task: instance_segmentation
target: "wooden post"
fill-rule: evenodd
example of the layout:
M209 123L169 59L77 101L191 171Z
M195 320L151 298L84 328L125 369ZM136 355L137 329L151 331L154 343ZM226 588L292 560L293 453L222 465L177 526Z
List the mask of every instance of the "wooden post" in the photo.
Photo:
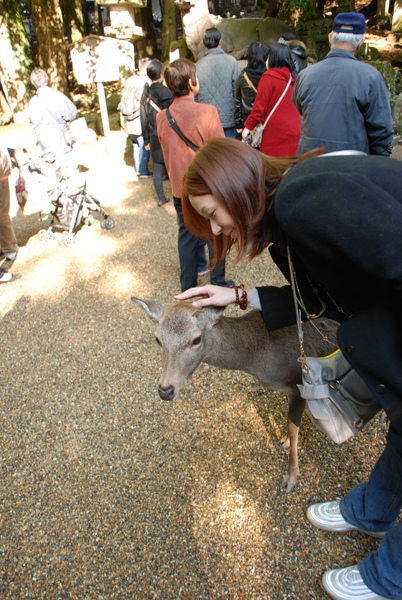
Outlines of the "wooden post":
M402 32L402 0L395 0L394 5L392 20L392 31L398 32Z
M110 156L110 127L108 114L107 109L106 99L103 82L97 82L97 88L100 107L101 114L101 118L104 132L106 148L106 152L109 158Z

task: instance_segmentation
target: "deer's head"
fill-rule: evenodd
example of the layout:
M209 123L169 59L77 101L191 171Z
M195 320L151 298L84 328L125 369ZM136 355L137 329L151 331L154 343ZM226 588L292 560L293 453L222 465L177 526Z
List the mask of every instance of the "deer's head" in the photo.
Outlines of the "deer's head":
M188 303L182 302L163 303L156 301L146 301L133 297L133 301L146 312L149 317L157 323L155 338L162 350L162 372L159 382L158 391L161 399L171 401L177 398L185 383L195 371L205 356L208 345L208 333L219 320L224 308L210 307L198 309Z

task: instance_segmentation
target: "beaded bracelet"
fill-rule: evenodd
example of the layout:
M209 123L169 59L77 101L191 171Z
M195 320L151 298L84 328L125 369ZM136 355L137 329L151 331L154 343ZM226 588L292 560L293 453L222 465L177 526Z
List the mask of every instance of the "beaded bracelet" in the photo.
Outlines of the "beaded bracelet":
M241 310L243 310L247 309L248 305L247 297L247 293L245 289L243 284L239 284L234 286L236 299L235 300L235 304L239 306ZM239 290L241 290L242 294L240 299L239 293Z

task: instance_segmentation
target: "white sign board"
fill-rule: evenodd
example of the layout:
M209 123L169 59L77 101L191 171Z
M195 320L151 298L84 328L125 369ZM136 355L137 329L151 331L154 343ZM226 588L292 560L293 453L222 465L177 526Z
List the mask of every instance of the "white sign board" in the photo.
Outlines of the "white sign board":
M91 83L99 83L119 80L119 65L121 61L121 54L120 47L123 42L112 38L108 38L91 34L78 42L70 45L70 50L74 74L77 80L77 83L83 85Z

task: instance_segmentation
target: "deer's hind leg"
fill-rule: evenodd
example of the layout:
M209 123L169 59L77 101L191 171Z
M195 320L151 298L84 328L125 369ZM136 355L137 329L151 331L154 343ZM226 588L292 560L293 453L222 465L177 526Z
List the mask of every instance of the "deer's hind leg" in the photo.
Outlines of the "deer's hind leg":
M283 477L282 488L286 493L290 493L296 484L299 473L298 456L298 437L302 416L306 402L300 395L297 388L287 394L288 400L287 431L287 436L284 441L282 447L289 450L288 469L287 474Z

